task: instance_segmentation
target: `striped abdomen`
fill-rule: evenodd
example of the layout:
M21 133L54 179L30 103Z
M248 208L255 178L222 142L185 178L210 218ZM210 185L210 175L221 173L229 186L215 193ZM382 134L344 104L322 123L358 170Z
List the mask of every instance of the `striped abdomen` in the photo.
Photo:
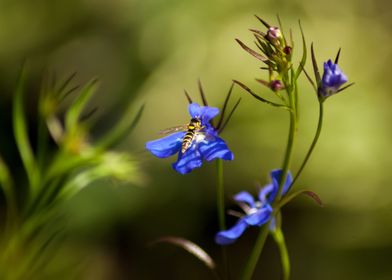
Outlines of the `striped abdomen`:
M187 150L191 145L195 137L196 132L202 128L201 126L201 122L200 120L196 118L192 118L189 124L188 125L188 130L183 139L182 144L182 148L181 152L184 153L187 151Z

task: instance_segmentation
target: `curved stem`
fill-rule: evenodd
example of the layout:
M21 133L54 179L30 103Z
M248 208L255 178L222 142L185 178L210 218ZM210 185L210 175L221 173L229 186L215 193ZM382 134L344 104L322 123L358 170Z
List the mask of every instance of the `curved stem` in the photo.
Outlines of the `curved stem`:
M279 182L279 188L277 197L275 201L279 201L280 200L282 195L284 182L286 181L287 173L288 173L290 164L295 140L295 136L297 128L296 110L292 111L290 111L290 124L288 140L284 159L282 167L282 175Z
M221 159L217 159L217 205L218 217L219 227L220 231L221 231L225 230L226 226L225 219L225 215L224 186L223 165L223 160ZM223 245L222 247L222 260L224 268L224 279L229 279L229 274L230 276L228 265L228 260L227 256L226 249Z
M318 124L315 136L302 164L300 167L293 180L291 186L293 186L301 174L309 159L317 143L322 129L323 115L323 102L321 101L319 101L319 115Z
M269 232L269 228L270 222L268 222L268 223L264 225L260 231L260 232L256 241L256 243L252 251L248 261L244 270L242 280L249 280L251 279L255 269L263 248Z
M295 136L297 129L297 114L296 105L297 103L295 94L292 89L296 90L296 83L294 83L294 88L286 86L287 92L289 98L290 108L289 112L290 114L290 125L288 139L286 148L285 155L282 167L282 175L279 182L279 187L278 194L272 207L275 208L281 198L283 190L283 186L286 179L291 161L292 154L295 140ZM259 234L258 238L254 247L252 251L249 259L246 265L243 276L242 280L250 280L254 272L266 239L268 235L270 222L262 228Z
M281 228L277 228L272 234L273 237L279 249L282 267L283 273L283 280L289 280L290 276L290 259L288 253L287 247L285 241L283 232Z

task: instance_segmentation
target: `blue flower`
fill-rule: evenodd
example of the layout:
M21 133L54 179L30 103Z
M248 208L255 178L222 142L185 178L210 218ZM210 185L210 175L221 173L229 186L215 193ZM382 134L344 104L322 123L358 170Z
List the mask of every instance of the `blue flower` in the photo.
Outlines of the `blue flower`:
M320 97L325 99L326 98L338 92L341 86L348 81L347 77L342 71L339 67L337 63L333 63L330 59L328 61L324 63L324 72L322 77L321 84L319 90Z
M160 158L165 158L178 153L178 160L171 166L178 172L182 174L188 173L202 165L203 160L210 161L219 158L226 160L233 160L234 157L232 152L228 148L224 140L218 137L218 130L211 125L211 120L220 113L218 108L204 106L200 106L196 103L190 103L188 109L191 117L200 120L201 124L201 129L195 132L195 135L189 147L183 154L182 151L182 144L186 131L177 132L160 139L147 142L146 147L152 154Z
M279 187L279 181L282 175L282 170L280 169L271 171L270 176L272 182L261 189L258 194L258 200L256 201L251 194L245 191L239 193L234 196L234 199L244 211L245 215L239 219L235 225L230 229L218 232L215 237L216 244L227 245L235 242L249 226L261 226L266 223L271 219L270 229L273 230L275 226L275 220L272 216L273 212L272 204L277 195ZM292 182L292 176L290 172L288 172L285 182L283 186L282 195L286 194Z

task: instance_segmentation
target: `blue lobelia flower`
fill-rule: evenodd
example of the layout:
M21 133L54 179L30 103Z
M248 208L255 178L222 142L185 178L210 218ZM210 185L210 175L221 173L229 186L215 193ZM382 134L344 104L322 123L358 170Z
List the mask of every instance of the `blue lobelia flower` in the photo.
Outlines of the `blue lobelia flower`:
M258 196L258 200L256 201L251 194L245 191L239 193L234 196L234 199L244 211L245 215L241 217L233 227L227 230L221 231L216 234L215 239L216 243L223 245L227 245L235 242L249 226L261 226L267 223L271 218L270 229L273 230L275 226L275 220L272 216L273 212L272 204L278 192L279 186L279 181L282 175L282 169L272 170L270 174L271 179L271 183L260 189ZM287 175L286 180L283 186L282 195L286 194L292 182L292 176L290 172Z
M226 160L233 160L234 157L232 152L228 148L225 142L218 135L218 130L211 123L212 119L219 114L219 109L217 108L206 106L201 106L196 103L190 103L188 108L192 119L200 122L200 128L194 131L194 134L189 146L184 152L184 141L187 131L176 132L160 139L147 142L146 147L152 154L160 158L165 158L178 153L178 160L171 166L178 172L182 174L188 173L202 165L203 160L210 161L219 158ZM188 126L191 125L192 121Z
M324 72L321 80L321 84L319 88L319 91L320 97L324 98L324 99L340 91L340 87L348 81L347 77L342 71L339 67L337 63L333 63L330 59L328 61L324 63Z

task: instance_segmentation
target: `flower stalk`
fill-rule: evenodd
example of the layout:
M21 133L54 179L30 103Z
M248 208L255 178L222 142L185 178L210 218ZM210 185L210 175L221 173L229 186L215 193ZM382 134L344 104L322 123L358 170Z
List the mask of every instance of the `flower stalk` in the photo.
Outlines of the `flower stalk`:
M319 104L319 112L318 123L315 135L307 153L299 169L294 177L292 184L293 186L301 174L309 159L318 141L319 137L321 133L323 121L323 111L324 113L323 106L323 101L320 101Z
M280 255L282 268L283 276L282 280L289 280L290 276L290 261L288 252L283 232L281 228L277 227L278 228L271 233L271 234L275 242L278 246Z

